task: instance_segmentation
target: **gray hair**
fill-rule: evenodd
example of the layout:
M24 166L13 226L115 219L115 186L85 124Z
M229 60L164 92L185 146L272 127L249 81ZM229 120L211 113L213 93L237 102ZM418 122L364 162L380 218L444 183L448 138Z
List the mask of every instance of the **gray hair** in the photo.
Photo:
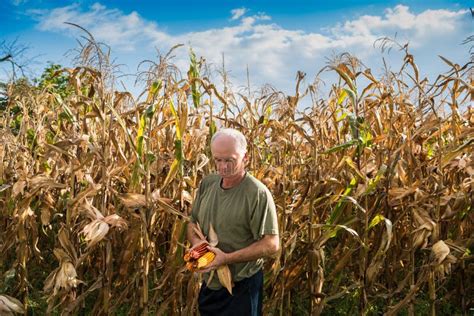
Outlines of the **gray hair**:
M247 151L247 142L244 135L239 131L235 129L231 128L223 128L214 134L211 140L211 145L218 138L222 136L227 136L233 139L235 143L237 152L242 155L244 155Z

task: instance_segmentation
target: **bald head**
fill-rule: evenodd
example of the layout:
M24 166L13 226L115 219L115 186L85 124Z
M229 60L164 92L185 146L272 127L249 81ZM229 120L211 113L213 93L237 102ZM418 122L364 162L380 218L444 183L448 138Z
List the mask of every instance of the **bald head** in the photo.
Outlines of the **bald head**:
M214 134L211 140L211 149L215 147L224 148L222 147L228 148L229 146L233 146L235 150L240 156L244 156L247 151L247 142L244 135L239 131L235 129L229 128L225 128L220 130Z

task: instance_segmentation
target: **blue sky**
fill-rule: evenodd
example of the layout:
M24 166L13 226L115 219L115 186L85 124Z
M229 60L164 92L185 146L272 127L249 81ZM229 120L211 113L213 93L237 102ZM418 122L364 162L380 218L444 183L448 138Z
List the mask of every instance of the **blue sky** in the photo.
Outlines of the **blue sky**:
M394 49L389 55L372 46L375 39L384 36L396 36L401 43L409 42L413 54L422 74L430 77L447 70L447 66L436 55L441 55L459 64L465 64L469 59L469 47L459 44L474 32L468 1L306 1L300 0L284 1L78 1L5 0L0 3L1 41L18 41L30 47L28 54L35 57L35 64L30 68L38 74L48 61L70 66L71 56L64 56L67 51L76 47L76 40L80 34L74 28L62 23L66 21L79 24L91 31L97 39L111 45L112 55L124 73L135 73L138 63L145 59L156 59L156 49L164 53L175 44L182 43L186 45L176 52L175 63L183 70L187 69L189 46L199 55L204 57L214 70L220 66L223 53L234 87L245 85L247 65L253 89L268 82L284 92L293 92L296 71L301 70L307 74L307 82L312 81L317 72L327 63L327 59L344 52L350 52L360 59L376 74L382 72L383 57L395 71L400 64L403 55ZM122 79L129 90L138 92L141 87L133 87L133 76ZM5 76L4 70L0 76Z

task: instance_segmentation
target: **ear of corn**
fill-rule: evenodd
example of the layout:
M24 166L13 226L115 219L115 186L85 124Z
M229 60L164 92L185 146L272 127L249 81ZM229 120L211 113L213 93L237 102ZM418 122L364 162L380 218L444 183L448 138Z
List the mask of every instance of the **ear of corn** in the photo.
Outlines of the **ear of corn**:
M215 253L208 251L201 257L197 260L197 268L200 269L205 267L214 260L215 256Z
M208 244L206 243L204 243L202 244L191 250L190 249L189 256L193 259L198 259L202 256L208 251L207 248ZM186 259L185 260L186 262Z
M207 250L207 244L203 244L190 251L184 255L184 260L186 263L186 268L190 271L194 271L194 270L203 268L213 261L215 257L215 253Z

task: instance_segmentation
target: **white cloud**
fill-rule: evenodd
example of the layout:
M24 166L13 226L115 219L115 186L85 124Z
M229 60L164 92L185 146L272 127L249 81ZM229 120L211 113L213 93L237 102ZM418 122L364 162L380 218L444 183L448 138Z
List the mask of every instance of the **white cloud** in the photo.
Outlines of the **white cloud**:
M109 9L103 5L96 3L90 7L88 11L82 11L79 4L75 4L50 10L34 11L29 11L38 21L38 28L44 31L65 32L71 35L77 35L78 30L63 22L71 22L79 25L83 27L93 34L97 39L106 43L116 49L128 51L137 49L142 44L151 41L166 41L169 36L160 30L155 22L148 21L142 18L137 12L133 11L129 14L125 14L121 11L117 9Z
M231 10L231 14L232 14L231 20L236 20L243 16L248 10L245 8L239 8Z
M33 12L38 20L38 26L42 31L71 32L71 27L62 22L67 21L73 22L86 28L99 40L106 42L115 50L150 52L156 47L163 52L178 43L190 44L198 55L204 56L208 62L220 65L225 53L226 68L231 70L236 82L244 82L247 64L254 84L271 83L284 90L291 91L296 71L303 70L311 76L324 66L325 58L335 53L350 52L365 61L374 59L380 51L373 48L374 41L383 36L396 36L402 41L410 41L410 47L423 49L433 54L432 47L439 49L441 39L460 39L458 43L470 34L470 22L467 11L427 10L417 14L412 12L408 7L400 5L385 11L384 15L378 16L365 15L328 28L328 32L321 33L287 29L268 21L272 18L263 13L246 17L247 9L243 8L232 10L232 20L240 20L237 25L172 35L164 31L154 22L146 20L134 11L128 14L116 9L110 9L97 3L84 12L79 5L72 5L47 11ZM186 70L188 63L188 51L182 48L176 55L176 64Z
M462 16L467 14L467 10L454 11L444 10L427 10L417 15L417 14L410 12L409 7L402 5L397 5L395 8L386 10L384 17L380 16L371 16L365 15L355 20L345 22L342 26L337 26L332 29L333 34L337 36L341 34L345 34L351 36L369 36L373 35L378 37L388 35L392 35L396 32L400 33L407 38L411 40L412 44L417 45L427 43L428 37L441 36L453 32L459 24Z

